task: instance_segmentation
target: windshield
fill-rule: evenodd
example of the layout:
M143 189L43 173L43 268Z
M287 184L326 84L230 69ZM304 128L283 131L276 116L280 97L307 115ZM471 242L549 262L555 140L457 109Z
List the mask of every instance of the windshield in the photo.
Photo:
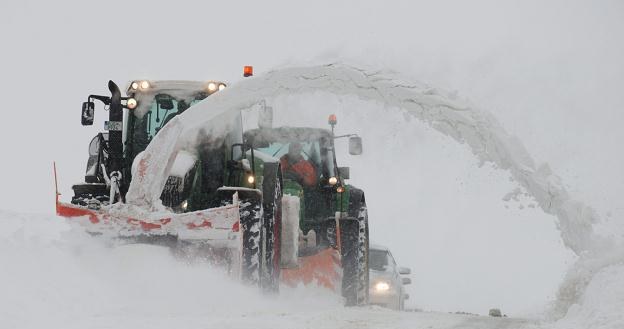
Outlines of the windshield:
M390 271L392 267L390 266L394 262L390 258L390 256L388 252L384 250L377 250L371 249L369 252L369 263L370 269L378 271Z
M304 160L312 162L315 166L320 167L321 165L321 159L319 141L312 141L310 142L297 142L301 148L300 154ZM265 147L257 148L257 150L266 154L272 156L276 158L281 158L288 154L292 143L274 142Z
M177 115L183 112L191 106L201 101L205 96L199 96L189 101L188 99L179 99L164 93L160 93L151 98L147 112L140 117L133 114L129 124L128 130L131 135L133 151L133 156L144 150L149 143L166 124Z
M158 94L153 98L148 111L141 119L135 120L135 124L132 130L136 133L145 133L148 140L151 140L165 124L178 114L182 113L191 106L202 100L203 99L194 99L189 102L186 100L178 99L167 94Z

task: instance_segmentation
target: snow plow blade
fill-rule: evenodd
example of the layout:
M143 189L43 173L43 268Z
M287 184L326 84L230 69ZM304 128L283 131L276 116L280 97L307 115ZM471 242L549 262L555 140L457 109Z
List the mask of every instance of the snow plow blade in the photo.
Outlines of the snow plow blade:
M239 204L235 197L233 204L215 208L186 213L156 213L141 217L130 216L118 208L91 209L71 204L57 202L56 207L57 215L67 218L77 223L89 233L99 235L105 235L115 237L158 236L175 236L179 240L208 242L218 244L222 244L226 247L236 248L240 245L239 236L240 221L239 212Z
M318 285L340 294L341 288L342 270L340 253L337 249L331 248L327 248L315 254L302 257L299 257L299 266L295 268L282 269L281 276L281 282L291 287L295 287L301 284L306 285Z

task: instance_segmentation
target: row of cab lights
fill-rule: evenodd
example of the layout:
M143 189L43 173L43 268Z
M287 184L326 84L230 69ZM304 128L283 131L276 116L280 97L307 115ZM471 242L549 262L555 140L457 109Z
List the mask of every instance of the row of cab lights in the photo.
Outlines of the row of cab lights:
M141 81L133 81L130 86L130 91L135 91L139 90L144 91L149 90L151 86L149 81L145 80ZM209 92L222 91L227 86L223 83L219 83L212 82L208 83L207 88Z
M149 90L151 86L149 81L145 80L140 81L133 81L130 86L130 91L140 91L138 90L144 91ZM224 83L219 83L211 82L207 84L207 89L209 93L213 93L218 90L221 91L227 87ZM126 107L131 110L135 109L138 104L136 98L127 99Z

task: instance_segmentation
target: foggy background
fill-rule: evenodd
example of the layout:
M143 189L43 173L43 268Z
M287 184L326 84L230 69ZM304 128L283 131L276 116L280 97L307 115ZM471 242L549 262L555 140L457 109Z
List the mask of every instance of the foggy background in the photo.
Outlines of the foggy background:
M98 109L94 127L79 126L80 105L90 93L107 93L106 83L110 78L123 87L131 79L216 79L234 83L241 78L242 65L254 65L256 75L276 67L343 61L399 71L433 86L457 91L458 95L493 113L510 133L517 135L538 162L548 162L575 197L595 207L611 234L621 234L624 157L621 150L624 73L624 3L617 1L478 1L394 2L362 1L316 1L303 4L290 1L206 2L178 1L158 5L151 1L109 1L95 5L80 1L5 1L0 2L0 86L4 114L0 131L2 187L0 209L27 212L53 212L54 191L51 161L57 160L61 191L67 201L71 195L70 185L83 179L89 140L101 129L107 113ZM345 104L368 109L366 117L346 110L330 98L326 107L339 113L339 128L364 134L366 154L361 159L343 158L352 168L352 183L365 189L370 210L372 239L391 248L401 265L413 267L412 306L429 309L481 311L493 303L504 303L515 312L539 310L553 295L572 256L561 246L553 217L500 199L515 187L504 172L478 166L464 147L445 140L417 122L405 123L401 115L392 115L352 99ZM319 99L279 99L283 107L304 107L307 102L318 105ZM323 126L329 111L319 111L319 119L309 118L309 125ZM394 176L384 179L383 173L404 169L407 180ZM368 163L380 165L373 174L356 169ZM448 189L434 193L440 184ZM404 206L413 199L422 202Z

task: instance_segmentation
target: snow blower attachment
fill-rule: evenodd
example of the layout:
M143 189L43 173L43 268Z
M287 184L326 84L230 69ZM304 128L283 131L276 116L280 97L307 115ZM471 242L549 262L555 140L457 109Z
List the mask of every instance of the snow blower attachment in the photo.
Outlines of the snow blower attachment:
M122 97L119 88L111 81L108 86L112 96L90 95L82 107L82 124L90 126L94 121L95 101L101 101L109 109L109 119L105 124L106 132L98 133L90 143L85 182L73 186L74 194L70 204L60 202L57 191L56 213L83 227L90 234L120 239L132 243L165 244L184 256L201 257L227 266L229 272L244 282L261 287L266 291L278 291L280 282L285 284L314 283L336 290L344 296L347 305L365 304L368 300L368 219L363 191L345 183L349 176L348 168L338 168L333 141L348 136L350 154L361 154L361 139L355 135L334 136L335 116L331 120L332 129L283 127L273 128L271 110L263 100L260 128L243 131L240 112L229 124L230 130L223 136L201 135L195 150L179 151L172 165L160 198L162 209L147 211L126 203L126 196L132 179L154 179L146 176L147 161L143 152L162 128L170 121L196 103L227 87L223 82L157 81L132 81L127 90L127 97Z

